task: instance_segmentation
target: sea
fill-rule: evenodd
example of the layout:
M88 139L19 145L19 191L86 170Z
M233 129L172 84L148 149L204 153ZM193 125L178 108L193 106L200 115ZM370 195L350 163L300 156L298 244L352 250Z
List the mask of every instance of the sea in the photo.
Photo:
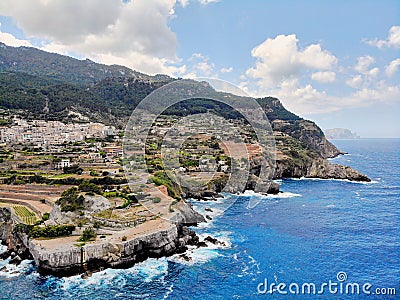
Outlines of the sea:
M194 229L202 238L209 235L222 241L224 245L214 245L210 243L208 247L188 249L189 261L177 255L168 258L150 259L124 270L107 269L86 279L76 276L65 278L39 275L32 261L25 261L17 267L8 264L8 260L0 261L0 269L4 266L12 271L0 271L0 299L298 299L400 299L400 236L399 232L400 208L400 150L400 139L358 139L354 140L333 140L334 145L349 153L335 158L331 162L351 166L372 178L371 183L357 183L344 180L292 179L279 180L283 193L276 196L264 196L249 192L240 195L224 194L225 198L214 201L192 201L196 210L208 214L213 220ZM251 197L257 197L259 203L251 209L248 204ZM227 209L224 204L228 199L232 203Z

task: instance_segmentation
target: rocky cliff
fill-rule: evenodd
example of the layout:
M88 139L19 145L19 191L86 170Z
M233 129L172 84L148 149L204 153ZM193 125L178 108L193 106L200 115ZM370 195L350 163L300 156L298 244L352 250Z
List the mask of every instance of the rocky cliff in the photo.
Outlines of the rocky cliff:
M194 211L189 204L182 202L175 206L176 211L169 220L160 220L154 221L154 228L135 235L125 240L112 238L103 241L99 239L93 242L82 245L76 242L78 237L74 236L53 240L41 240L29 238L25 233L18 232L14 229L16 225L10 210L6 208L0 208L0 236L3 242L8 246L8 250L3 256L19 256L19 259L32 258L34 259L40 273L61 276L65 276L82 273L89 270L96 270L109 267L119 268L131 266L150 257L161 257L183 252L187 249L185 245L196 245L200 240L193 231L186 227L186 225L193 225L205 220L202 216Z
M275 179L286 178L296 178L305 177L310 178L333 179L346 179L352 181L361 181L368 182L372 181L366 176L358 171L346 166L335 164L331 164L326 160L319 158L320 159L309 160L305 160L298 162L294 162L291 160L278 160L276 166Z
M194 233L186 227L177 225L170 223L168 228L141 235L123 242L99 242L87 244L81 247L68 244L63 247L63 249L50 250L42 248L40 241L34 240L28 240L28 247L39 269L39 272L43 274L50 274L62 276L71 275L84 272L88 270L97 270L110 267L117 268L127 267L151 257L159 257L171 255L175 253L185 252L187 244L194 244L198 241L198 237Z

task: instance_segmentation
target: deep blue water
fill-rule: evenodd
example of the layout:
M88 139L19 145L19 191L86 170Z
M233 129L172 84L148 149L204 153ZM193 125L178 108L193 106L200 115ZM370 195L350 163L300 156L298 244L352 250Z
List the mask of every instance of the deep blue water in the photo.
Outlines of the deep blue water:
M258 294L257 286L265 281L279 283L313 283L318 287L329 280L338 283L337 272L345 272L347 276L345 283L371 283L369 291L374 292L375 288L397 288L397 296L370 296L371 299L400 299L400 236L399 232L400 192L399 157L400 139L334 140L338 148L351 153L331 160L334 162L349 165L368 175L374 182L365 184L334 180L282 180L281 189L285 192L282 197L264 197L254 209L247 209L248 195L237 196L227 195L229 199L236 200L231 207L222 214L215 216L222 207L222 202L194 202L195 207L202 212L206 206L214 210L211 215L215 217L210 225L195 229L200 234L214 236L226 242L228 247L200 248L187 254L194 260L188 263L177 257L148 260L127 270L107 270L96 274L87 280L76 277L61 279L39 276L29 261L19 270L22 274L13 277L0 275L0 299L65 299L69 298L84 299L228 299L255 299L294 298L294 295L280 296L276 290L271 294ZM352 296L330 294L327 290L320 298L329 299L364 299L365 295ZM317 296L303 295L298 298L313 298ZM8 262L0 260L0 267Z

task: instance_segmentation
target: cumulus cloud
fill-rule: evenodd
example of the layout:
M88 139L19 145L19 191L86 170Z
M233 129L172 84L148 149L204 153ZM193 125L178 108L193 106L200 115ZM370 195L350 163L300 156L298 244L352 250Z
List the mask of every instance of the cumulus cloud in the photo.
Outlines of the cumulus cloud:
M253 97L261 97L268 95L279 97L287 109L303 116L322 113L328 113L350 108L362 107L378 103L393 103L400 98L400 86L390 85L379 79L380 69L375 66L375 58L367 55L358 57L356 64L351 68L337 66L337 58L318 44L314 44L301 49L295 35L280 35L273 39L268 39L253 49L251 53L256 59L254 66L248 69L245 76L241 77L242 82L240 86ZM325 90L313 85L309 80L326 83L336 81L337 72L343 76L348 71L352 72L344 83L355 89L353 92ZM394 74L400 64L400 59L392 62L386 68L387 74Z
M97 34L106 30L107 26L112 25L120 13L123 6L122 1L112 0L103 0L101 5L95 0L89 0L81 1L77 0L61 1L50 1L32 0L28 1L20 0L2 0L0 6L0 14L13 17L19 27L22 28L27 36L38 36L48 38L60 42L75 42L80 40L89 34Z
M188 60L191 64L190 68L187 68L186 73L182 75L186 78L207 77L217 77L217 75L215 71L215 64L210 62L208 57L200 53L193 53L189 59Z
M183 66L178 67L172 66L180 61L176 55L177 41L175 33L169 28L168 23L176 0L155 0L151 1L139 0L124 2L117 0L103 0L100 6L97 0L66 0L58 1L36 0L29 1L17 0L2 0L0 7L0 14L11 16L28 37L33 37L48 41L43 44L43 49L55 51L61 53L67 53L71 51L103 63L119 63L140 71L150 73L165 73L172 74L177 70L182 70Z
M233 71L233 67L229 67L229 68L224 67L220 69L220 72L223 73L229 73Z
M400 48L400 26L392 26L389 31L388 38L383 40L374 39L372 40L364 40L367 44L381 48L387 47L390 48Z
M321 72L316 72L311 75L311 79L317 81L325 83L332 82L334 82L336 78L336 73L331 71L319 71Z
M376 68L369 68L374 62L375 64L375 60L372 56L366 55L368 56L362 56L358 58L358 61L355 67L355 70L364 75L375 76L379 73L379 68L375 67Z
M313 44L301 50L298 45L298 40L294 34L290 35L279 35L273 39L269 38L252 50L251 54L256 60L255 66L247 70L246 75L252 78L259 80L259 84L265 87L271 87L290 78L295 78L304 71L309 69L314 70L329 70L336 64L337 58L326 50L323 50L319 44Z
M385 72L389 78L390 77L393 76L397 71L400 65L400 58L399 58L390 62L388 66L385 68Z
M363 86L353 92L346 95L331 94L324 90L319 90L310 84L303 84L297 79L289 79L282 82L280 86L269 90L268 94L279 98L286 108L302 116L311 116L314 114L329 113L351 108L364 107L378 103L395 103L400 97L400 87L395 85L388 85L383 81L378 82L375 86ZM264 90L256 86L252 86L251 83L241 84L241 88L254 97L264 97L266 94Z
M351 87L354 88L358 88L362 85L363 81L363 80L361 75L357 75L350 78L351 79L346 80L346 84Z
M358 58L358 61L354 69L363 74L368 73L368 70L369 66L375 62L375 59L371 56L363 56Z
M345 81L346 85L356 89L363 87L365 88L375 83L377 79L376 79L380 71L379 67L372 67L375 62L375 58L366 54L365 56L358 57L356 65L354 67L354 71L358 72L358 74L352 76Z
M29 41L25 40L18 39L12 35L8 33L2 32L0 29L0 41L10 46L16 47L23 46L31 47L32 45Z

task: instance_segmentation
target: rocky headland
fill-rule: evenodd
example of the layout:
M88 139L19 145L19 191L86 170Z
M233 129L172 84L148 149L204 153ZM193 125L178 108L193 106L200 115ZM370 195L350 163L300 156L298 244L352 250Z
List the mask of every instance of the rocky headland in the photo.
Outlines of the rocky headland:
M186 251L188 245L196 245L200 242L198 236L191 230L187 226L203 222L204 218L193 210L189 204L182 202L175 207L176 212L170 214L168 219L161 218L149 221L136 227L106 234L87 244L78 244L76 235L52 239L38 239L32 238L26 233L16 230L19 223L9 208L0 208L0 238L7 246L8 250L2 254L2 259L11 256L11 263L19 264L24 259L33 259L38 267L38 271L42 274L52 274L58 276L67 276L92 271L100 270L104 268L125 268L151 257L156 258Z

